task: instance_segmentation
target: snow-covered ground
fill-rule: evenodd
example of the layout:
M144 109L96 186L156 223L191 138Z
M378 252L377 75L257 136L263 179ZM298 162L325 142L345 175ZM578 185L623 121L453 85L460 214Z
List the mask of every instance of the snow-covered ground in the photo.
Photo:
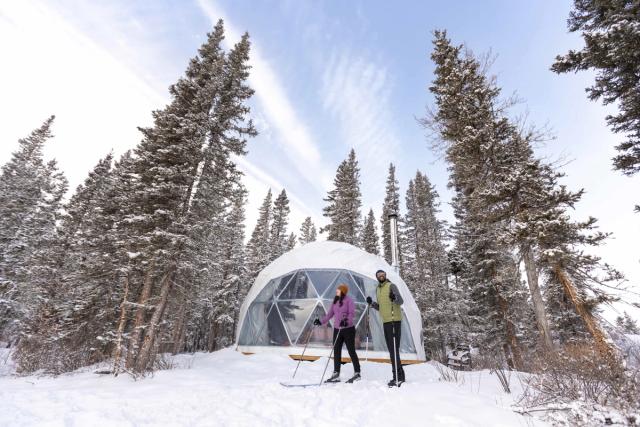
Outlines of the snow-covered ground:
M466 374L462 383L441 382L434 364L406 366L407 383L400 388L389 389L386 385L391 372L388 364L363 362L363 381L352 385L344 383L305 388L285 388L278 383L290 379L296 363L285 356L270 354L243 355L230 349L213 353L201 353L175 358L179 368L158 372L152 377L136 381L125 374L117 378L82 372L56 377L0 377L0 426L327 426L522 426L543 425L540 421L514 413L510 407L514 396L502 392L496 377L485 371ZM302 362L295 382L306 383L319 381L326 358L315 362ZM345 365L342 371L343 380L352 374L352 365ZM519 381L514 377L512 383L516 395L520 388Z

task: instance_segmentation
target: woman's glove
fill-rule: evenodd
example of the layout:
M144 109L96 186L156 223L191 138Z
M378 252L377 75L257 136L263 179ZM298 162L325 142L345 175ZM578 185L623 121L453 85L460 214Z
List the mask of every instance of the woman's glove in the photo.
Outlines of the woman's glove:
M317 318L316 317L313 323L314 326L319 326L321 325L321 321Z
M373 301L371 297L369 296L367 296L366 300L367 304L371 305Z

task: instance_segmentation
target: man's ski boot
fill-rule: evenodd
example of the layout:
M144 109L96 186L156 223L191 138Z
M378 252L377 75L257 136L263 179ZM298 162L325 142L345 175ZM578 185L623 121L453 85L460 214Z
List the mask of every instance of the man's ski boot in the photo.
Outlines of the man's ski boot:
M345 382L348 383L354 383L355 381L359 381L361 378L361 376L359 372L356 372L350 379Z
M335 383L340 382L340 373L338 372L333 372L332 376L325 381L325 383Z
M400 380L396 381L397 380L393 379L389 381L387 385L391 388L392 387L400 387L404 382L404 380Z

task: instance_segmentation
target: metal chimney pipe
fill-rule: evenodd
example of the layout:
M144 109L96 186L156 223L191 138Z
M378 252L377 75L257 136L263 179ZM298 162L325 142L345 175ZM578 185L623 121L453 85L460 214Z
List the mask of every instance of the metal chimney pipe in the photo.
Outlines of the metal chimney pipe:
M392 262L392 266L397 274L399 271L399 257L398 244L397 221L397 213L392 213L388 215L390 228L390 233Z

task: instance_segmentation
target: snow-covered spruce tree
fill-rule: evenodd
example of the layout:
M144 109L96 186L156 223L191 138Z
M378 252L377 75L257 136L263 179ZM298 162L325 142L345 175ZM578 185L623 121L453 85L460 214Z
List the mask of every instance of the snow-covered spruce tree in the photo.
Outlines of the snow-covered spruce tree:
M423 121L439 138L450 166L450 185L456 193L453 203L459 225L455 228L458 248L467 248L466 256L470 268L464 275L464 287L470 291L472 310L476 326L486 326L478 331L479 343L491 351L503 349L506 357L517 368L522 367L521 349L518 340L518 325L526 324L526 319L518 319L513 306L521 285L516 261L513 251L502 237L504 224L492 222L487 207L481 203L480 194L493 183L486 180L496 166L496 150L512 127L506 118L499 114L507 107L499 103L498 98L500 91L491 80L486 78L479 62L469 54L464 55L462 46L453 46L446 37L446 33L438 31L435 35L432 57L436 65L435 78L430 90L435 96L437 109Z
M154 127L141 129L144 137L127 166L135 179L131 182L127 199L122 201L126 213L118 228L131 259L130 270L137 272L129 277L130 301L136 303L132 321L127 323L127 368L141 373L151 368L156 351L169 349L158 345L163 328L175 327L177 301L184 297L175 288L188 293L191 285L197 283L188 279L203 273L197 269L202 253L194 254L194 233L199 232L197 239L211 237L210 225L220 213L215 211L220 205L226 206L225 195L216 193L226 187L218 182L233 178L230 174L234 167L231 156L244 154L246 138L255 134L251 121L246 119L249 112L246 102L253 92L247 85L249 42L246 33L227 56L222 50L221 43L224 37L223 26L220 21L189 65L185 74L170 90L173 99L165 109L154 112ZM204 244L201 251L208 252L211 248Z
M283 189L274 202L272 213L272 219L269 234L269 239L270 255L269 260L270 262L277 258L288 250L290 236L287 234L288 218L290 212L289 201L285 190Z
M239 276L244 273L244 258L243 251L244 227L242 223L244 216L245 190L241 183L241 174L230 160L231 151L211 146L203 166L202 172L190 209L193 224L187 242L185 260L181 266L178 296L170 307L171 333L167 333L166 341L171 343L173 352L205 350L212 351L232 342L230 330L234 322Z
M300 237L298 238L301 245L315 241L316 241L317 237L317 231L315 226L311 218L312 217L307 217L302 224L300 230Z
M216 256L217 266L211 270L216 271L216 275L211 277L209 286L213 291L210 307L205 315L209 318L208 330L205 334L205 350L212 351L228 346L232 343L239 307L246 290L244 286L246 273L244 263L244 225L246 197L246 190L239 184L231 196L232 202L229 212L218 235L213 234L213 243L218 249ZM211 283L218 284L212 287Z
M181 290L189 293L190 285L198 302L206 301L205 310L200 316L200 331L187 331L200 338L194 348L212 351L229 344L232 340L234 320L236 315L240 281L240 275L244 273L243 256L245 190L241 183L241 173L232 160L232 156L245 154L246 137L256 135L251 120L245 120L249 110L244 103L253 92L245 83L248 76L248 39L246 34L229 54L224 65L224 76L218 104L214 108L215 123L217 132L211 132L210 139L206 147L187 222L191 225L187 243L192 253L186 255L181 268L185 275L179 274ZM175 351L183 346L184 313L188 310L180 304L191 297L183 295L173 299L170 307L171 332L164 335ZM187 280L190 275L195 280Z
M55 264L56 276L47 287L47 296L35 317L30 321L28 338L22 341L18 352L20 367L23 371L42 369L52 373L60 373L100 361L108 356L116 319L116 309L119 303L116 283L119 279L117 250L112 229L117 208L113 201L112 155L110 154L98 162L84 182L78 188L65 207L66 214L61 221L55 259L50 260Z
M369 214L365 217L364 224L362 230L362 235L360 240L362 247L365 251L375 255L379 255L379 240L376 228L375 219L373 209L370 209Z
M438 208L438 194L425 175L418 171L414 179L409 182L406 198L406 214L403 218L401 231L405 256L404 263L403 277L412 291L423 317L423 335L425 339L425 350L429 357L442 361L444 360L447 346L454 345L464 340L462 319L466 316L467 309L460 299L460 295L448 284L449 264L444 243L445 235L445 224L437 218Z
M36 315L42 297L46 297L45 286L52 281L55 274L55 266L51 261L55 256L57 238L56 223L61 217L61 201L67 189L67 181L57 167L55 161L45 162L43 158L43 148L51 134L53 115L27 137L18 141L18 149L7 163L2 166L0 177L0 339L13 344L25 330L26 321Z
M294 249L297 243L297 237L294 232L290 233L287 239L286 248L287 251Z
M246 250L246 258L248 279L251 283L263 268L269 263L271 254L269 243L270 243L270 231L272 220L272 193L270 188L259 210L258 219L247 245Z
M154 126L141 129L143 140L136 148L131 162L127 164L134 179L123 207L126 213L119 228L123 235L128 235L126 246L132 257L132 268L139 273L130 277L130 299L137 304L134 309L134 318L128 338L126 366L129 371L144 372L150 367L161 321L164 317L180 262L187 247L189 230L187 218L203 166L203 157L209 132L215 129L212 106L217 104L221 96L226 57L220 45L224 37L222 23L218 23L188 67L183 77L170 87L171 101L163 110L153 111Z
M549 328L537 276L540 268L548 265L547 274L550 283L554 281L559 283L592 336L600 353L610 358L613 352L591 312L597 301L603 302L609 297L594 286L598 281L596 271L603 267L597 258L584 255L577 247L600 244L607 235L592 232L595 220L591 219L583 223L571 221L565 211L581 198L581 192L571 193L558 183L561 174L534 158L531 146L537 137L535 132L524 132L509 119L507 113L510 102L500 102L498 96L500 91L493 80L486 77L479 61L469 54L461 56L462 46L453 47L444 33L437 33L433 58L438 63L436 84L433 89L437 97L439 110L424 122L438 132L445 143L448 158L452 165L452 184L461 194L457 200L467 220L472 220L474 235L478 236L480 230L486 230L490 240L485 243L502 247L507 251L516 251L523 258L540 337L546 348L551 348ZM603 280L614 280L620 276L614 271L609 269L610 275ZM585 300L587 290L596 296L589 303ZM509 294L517 295L517 287Z
M614 132L627 135L627 139L615 148L620 152L613 160L614 168L627 175L632 175L640 172L640 58L637 53L640 42L640 3L634 0L574 0L574 8L568 20L569 32L581 32L585 45L580 51L571 50L563 56L558 56L551 68L556 73L574 72L591 69L597 72L595 84L586 90L591 101L601 99L606 104L617 103L619 110L618 114L606 116L607 122Z
M381 224L382 248L383 255L388 264L392 264L390 224L388 215L394 213L398 215L400 214L400 203L399 184L395 174L395 166L390 164L386 183L385 194L385 198L382 207L382 212L380 220ZM399 249L400 263L402 268L402 251Z
M565 208L558 208L554 220L547 223L543 233L539 234L540 258L539 262L543 270L547 288L557 287L553 294L562 298L556 305L561 308L567 307L564 301L568 301L571 310L580 317L582 325L578 328L568 322L569 331L563 331L565 337L571 332L576 331L579 335L583 330L587 331L597 350L604 360L614 366L618 366L619 356L612 346L611 341L597 318L598 305L616 300L605 289L622 281L624 276L597 257L588 254L585 248L596 247L602 244L610 235L597 230L596 219L591 217L584 221L573 221ZM560 312L553 314L554 320L572 319Z
M572 192L559 182L564 175L546 163L534 158L532 144L541 137L533 130L525 132L521 130L502 144L501 157L505 165L512 165L508 174L500 173L493 179L496 183L490 191L485 192L483 201L497 207L492 209L493 220L510 221L505 240L517 247L524 263L541 338L551 337L540 320L546 317L538 282L539 270L545 268L543 276L549 291L548 296L562 296L562 300L570 300L573 311L582 319L583 329L570 320L576 316L564 313L565 301L547 301L559 310L552 314L552 318L570 329L558 331L560 336L582 335L581 330L586 329L592 337L600 353L613 362L616 357L603 330L593 316L598 304L612 300L601 285L620 280L622 275L595 257L584 254L584 248L588 246L599 246L609 235L595 231L595 218L590 218L583 222L571 220L568 212L581 198L584 191Z
M328 192L327 198L323 200L328 203L323 209L323 215L328 218L330 222L326 226L321 228L320 233L327 232L327 236L328 240L345 242L359 247L360 232L362 225L362 218L360 209L362 205L359 179L360 172L354 149L352 149L349 154L348 158L341 163L338 167L334 181L334 188Z

